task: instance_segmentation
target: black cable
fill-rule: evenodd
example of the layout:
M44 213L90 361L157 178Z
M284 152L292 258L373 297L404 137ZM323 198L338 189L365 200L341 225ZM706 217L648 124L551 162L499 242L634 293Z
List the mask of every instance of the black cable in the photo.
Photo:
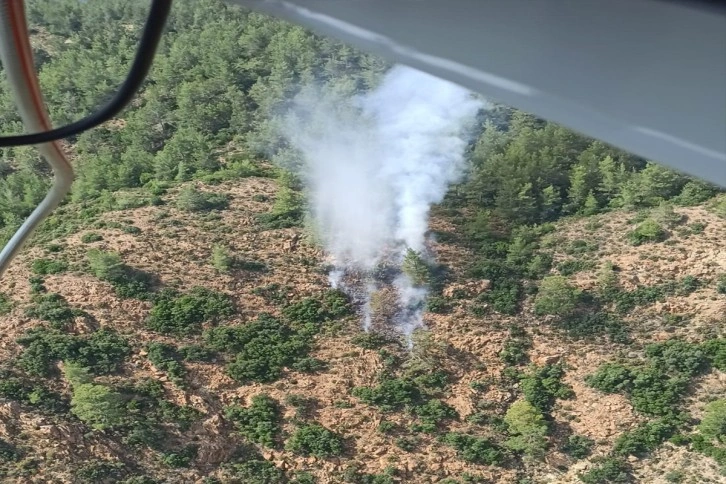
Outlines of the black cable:
M131 101L143 82L153 62L154 55L158 46L171 6L172 0L153 0L143 31L134 60L127 76L115 95L109 102L96 112L80 120L61 127L38 133L0 137L0 147L31 145L49 142L74 135L95 127L112 118L121 111Z

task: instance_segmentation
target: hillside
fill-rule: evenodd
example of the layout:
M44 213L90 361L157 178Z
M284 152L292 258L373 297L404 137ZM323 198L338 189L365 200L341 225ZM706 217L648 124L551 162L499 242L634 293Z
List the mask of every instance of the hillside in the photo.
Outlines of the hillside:
M19 458L5 464L8 482L99 482L104 475L112 480L140 474L161 482L191 482L215 476L225 482L280 482L285 475L308 472L320 482L388 482L384 476L391 472L392 482L490 482L574 482L625 433L652 419L635 410L629 399L619 393L605 395L584 382L601 364L621 360L633 365L643 363L647 344L677 339L691 343L724 336L726 297L717 292L717 278L726 271L725 222L702 206L674 210L682 219L665 242L635 246L623 242L623 233L633 226L632 213L619 212L561 221L541 242L563 273L563 261L578 261L581 270L566 277L575 288L593 289L606 261L618 267L616 284L629 292L693 276L697 287L639 304L624 315L614 343L596 332L574 339L549 316L535 316L531 296L518 316L506 316L482 310L475 293L487 290L467 277L468 248L452 242L437 242L432 249L450 270L439 303L448 310L425 314L427 330L419 335L410 353L392 339L363 337L357 316L318 318L322 311L299 310L301 303L321 300L328 291L324 254L297 228L266 230L258 216L271 210L277 189L274 179L253 177L211 186L193 183L203 191L228 195L230 204L223 210L192 212L177 209L178 189L169 190L156 205L103 213L73 234L47 240L26 250L0 285L12 308L2 319L3 398L0 439L18 449ZM201 328L245 327L265 311L296 326L305 318L316 327L306 365L285 369L268 383L232 379L224 366L233 356L208 336L149 330L151 301L119 297L112 284L92 275L87 254L95 249L117 253L127 267L153 275L153 286L188 292L199 286L228 296L234 310ZM93 383L121 390L127 419L134 420L130 401L152 398L138 394L141 382L156 381L162 384L152 394L167 406L162 411L141 407L161 441L134 443L134 438L153 438L126 422L93 431L94 419L80 421L67 407L75 390L57 373L60 358L49 357L47 377L23 377L15 361L46 358L16 342L35 328L62 328L61 334L84 338L108 327L128 343L128 352L114 353L111 345L99 348L117 357L118 371L96 377ZM527 364L562 369L561 383L571 389L549 403L552 421L544 458L520 462L512 455L496 459L497 465L474 464L440 438L457 432L490 438L494 449L507 437L501 419L510 405L521 397L523 385L516 373L534 371ZM719 468L710 458L666 442L652 454L625 459L638 482L666 482L666 476L683 475L686 482L718 482ZM423 417L407 399L410 387L390 387L391 394L380 398L390 410L366 403L353 388L371 386L393 376L411 378L431 400L445 403ZM342 447L327 457L297 455L288 444L296 429L316 422L339 436ZM691 376L681 408L698 417L706 401L726 397L725 373L714 369ZM245 438L236 430L230 405L249 406L258 394L272 398L277 428L257 427ZM562 453L569 434L592 438L592 454L582 460ZM228 255L238 261L222 274L212 264L212 246L225 247ZM431 223L436 234L452 229L451 214L438 213ZM41 301L57 293L74 312L63 319L62 310ZM35 386L26 399L11 395L14 378ZM250 455L274 464L279 471L249 466ZM166 357L152 362L158 342L169 345ZM58 219L71 220L79 208L68 204ZM271 435L270 445L250 444L259 433ZM198 355L184 358L179 348L195 345Z
M456 483L722 483L726 474L726 198L724 190L536 117L286 23L213 0L177 0L147 82L119 118L64 142L78 177L65 203L43 224L0 282L0 482L325 484ZM110 95L126 73L149 5L141 0L36 0L27 3L36 65L52 119L57 125L85 116ZM32 147L0 149L0 242L6 241L45 194L51 173ZM0 82L0 132L21 131L10 91Z

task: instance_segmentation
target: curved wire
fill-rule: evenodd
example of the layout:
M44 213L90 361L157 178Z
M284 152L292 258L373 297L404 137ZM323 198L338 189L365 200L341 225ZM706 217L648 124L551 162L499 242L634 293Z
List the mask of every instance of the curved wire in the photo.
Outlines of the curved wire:
M71 136L99 125L115 116L129 103L142 84L153 62L154 55L162 35L164 26L171 8L171 0L153 0L133 62L127 77L113 98L104 106L90 115L76 122L54 129L49 128L42 130L33 129L28 131L40 131L32 134L0 136L0 147L30 145L48 142ZM7 4L16 2L6 1Z
M0 5L0 58L7 76L13 96L26 129L33 130L49 130L51 126L43 101L33 62L25 18L23 0L4 0ZM51 166L54 173L54 182L48 194L13 236L0 253L0 277L28 237L37 226L62 200L70 189L74 177L73 170L58 141L38 145L39 151Z

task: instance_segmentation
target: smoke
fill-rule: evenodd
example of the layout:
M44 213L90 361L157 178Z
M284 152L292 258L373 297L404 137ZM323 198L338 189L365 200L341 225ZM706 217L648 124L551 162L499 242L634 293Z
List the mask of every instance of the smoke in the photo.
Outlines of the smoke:
M408 248L425 253L430 207L443 199L449 184L456 181L462 173L468 130L483 104L463 88L410 68L398 66L390 70L377 89L363 96L344 99L309 88L296 98L293 109L284 124L286 137L303 155L304 162L299 172L309 191L310 207L319 237L334 260L335 269L330 274L331 285L351 293L363 308L365 325L371 325L372 296L381 283L374 275L376 268L385 263L398 267L398 276L390 283L398 293L399 307L396 324L408 335L420 325L426 288L416 287L400 272L400 265Z

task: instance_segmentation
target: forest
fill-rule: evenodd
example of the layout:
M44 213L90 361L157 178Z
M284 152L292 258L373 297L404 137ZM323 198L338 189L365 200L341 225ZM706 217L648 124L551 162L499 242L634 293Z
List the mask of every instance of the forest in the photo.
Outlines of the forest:
M299 155L280 132L281 117L300 90L315 84L333 99L347 99L375 88L392 64L302 28L214 0L176 2L154 65L140 93L117 119L65 141L78 177L66 202L40 229L0 289L0 324L7 328L0 371L0 475L9 482L239 482L243 483L558 482L718 482L726 474L726 339L726 263L723 258L726 198L722 189L494 101L478 115L466 154L466 175L433 211L432 231L444 257L436 268L412 255L406 271L432 285L427 307L431 330L422 332L411 352L389 332L360 332L355 310L345 295L326 286L323 260L311 244L300 254L261 255L290 234L306 232L306 190L288 169ZM105 101L122 81L134 54L149 3L136 0L33 0L27 4L37 70L52 120L57 125L80 119ZM33 146L0 149L0 242L4 243L45 195L52 174ZM614 435L594 437L577 425L582 394L628 409L631 424ZM692 480L687 470L647 467L650 457L666 448L686 451L714 469ZM11 420L53 426L56 440L86 453L44 459L39 437ZM22 126L4 78L0 81L0 133L22 133ZM298 381L340 382L328 400L294 391ZM392 458L383 465L365 444L364 425L371 425ZM672 266L695 251L700 274ZM546 346L568 348L556 360L536 359ZM480 355L468 347L489 331L490 347ZM696 332L688 328L709 303L715 308ZM203 450L204 440L218 439L220 459ZM577 366L588 352L602 356L593 366ZM342 381L343 375L375 370L376 376ZM469 283L485 280L488 289L472 295ZM427 460L440 452L458 468ZM629 250L636 263L617 258ZM474 403L457 405L463 393ZM166 260L154 259L153 246Z

